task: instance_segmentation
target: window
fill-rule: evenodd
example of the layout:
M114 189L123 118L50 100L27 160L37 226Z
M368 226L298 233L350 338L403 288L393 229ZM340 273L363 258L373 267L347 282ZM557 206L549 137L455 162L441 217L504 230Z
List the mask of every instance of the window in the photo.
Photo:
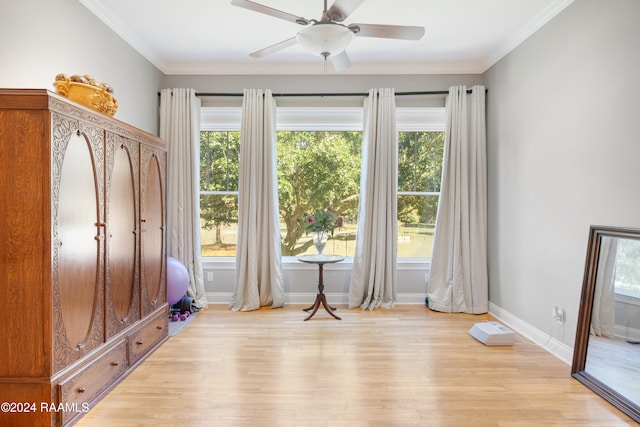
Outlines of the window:
M237 217L238 209L238 182L240 131L208 131L201 131L200 152L200 210L201 232L201 256L235 256L236 252L238 221Z
M344 219L343 226L335 230L327 243L327 253L339 254L345 256L354 256L359 194L362 132L350 131L281 131L277 132L278 180L279 192L279 202L283 256L295 256L315 253L311 235L306 235L298 222L316 208L329 208L336 217L341 215Z
M362 108L278 108L277 143L280 218L283 256L297 256L313 249L310 235L305 235L298 225L305 213L313 209L330 207L336 215L341 215L345 219L343 227L337 229L327 244L327 251L346 256L354 256L359 194L362 127ZM439 108L398 109L399 146L398 155L398 257L415 258L430 257L437 206L439 198L444 140L444 108ZM202 117L200 178L201 226L202 255L209 257L234 257L237 238L237 218L239 151L241 108L203 108Z
M615 269L615 288L617 293L636 298L640 298L640 266L637 261L640 259L640 240L628 239L618 239Z
M440 191L444 145L444 132L438 131L425 131L421 132L399 132L398 147L398 257L431 257L434 230Z

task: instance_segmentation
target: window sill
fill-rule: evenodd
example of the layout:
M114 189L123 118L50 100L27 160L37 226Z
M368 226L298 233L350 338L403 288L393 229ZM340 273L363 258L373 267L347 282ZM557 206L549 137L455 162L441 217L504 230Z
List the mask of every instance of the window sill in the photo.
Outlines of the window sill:
M431 258L401 258L397 260L397 267L398 271L427 270L430 268ZM205 269L219 269L224 270L235 269L236 257L203 257L202 262ZM290 256L282 257L283 270L315 270L318 268L311 264L299 262L296 257ZM346 257L342 262L334 264L332 268L339 270L352 270L353 266L353 257Z
M637 293L624 290L616 290L615 297L615 301L633 305L640 306L640 297Z

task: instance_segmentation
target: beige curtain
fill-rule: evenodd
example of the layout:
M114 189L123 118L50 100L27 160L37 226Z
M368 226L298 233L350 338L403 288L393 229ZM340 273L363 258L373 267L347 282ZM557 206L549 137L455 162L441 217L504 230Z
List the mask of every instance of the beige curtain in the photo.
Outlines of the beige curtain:
M618 239L613 237L603 236L601 242L595 283L591 321L590 333L597 336L601 336L611 338L615 338L615 280Z
M160 101L160 137L167 143L167 254L182 262L189 272L190 282L187 293L202 309L208 305L204 284L201 258L199 204L199 188L200 108L200 101L193 89L176 88L178 89L162 89Z
M488 308L487 237L487 180L486 157L485 86L474 86L470 95L465 86L450 87L446 102L446 121L445 150L442 181L433 247L433 252L428 285L428 305L432 310L447 312L486 313Z
M370 310L379 307L394 307L397 297L397 276L396 267L397 245L397 156L398 142L397 138L395 94L393 89L371 89L364 103L364 125L361 182L356 243L352 274L349 287L349 308L359 307Z
M270 90L245 89L243 98L239 174L239 206L235 288L229 307L233 310L248 311L269 305L275 308L284 306L284 285L281 261L281 248L278 203L278 190L276 156L276 106Z

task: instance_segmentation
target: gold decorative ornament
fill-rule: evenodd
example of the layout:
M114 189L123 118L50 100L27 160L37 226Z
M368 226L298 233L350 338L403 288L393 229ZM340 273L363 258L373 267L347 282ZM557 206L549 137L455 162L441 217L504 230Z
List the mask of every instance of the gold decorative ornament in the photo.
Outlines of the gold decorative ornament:
M108 85L104 83L98 82L92 77L87 75L82 76L78 75L68 76L64 74L58 74L55 79L54 85L56 89L57 93L70 99L109 116L113 116L118 108L117 100L113 96L113 89Z

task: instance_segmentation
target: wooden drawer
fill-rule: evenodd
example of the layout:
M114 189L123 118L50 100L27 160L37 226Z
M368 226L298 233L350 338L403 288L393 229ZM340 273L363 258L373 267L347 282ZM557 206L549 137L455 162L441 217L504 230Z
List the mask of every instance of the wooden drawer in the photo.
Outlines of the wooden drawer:
M124 340L98 358L89 365L76 374L59 383L58 386L59 402L71 411L62 411L62 423L63 425L78 415L82 415L95 400L111 385L118 380L127 369L126 345Z
M168 336L168 314L166 310L163 310L127 337L128 352L129 358L129 364L131 367Z

